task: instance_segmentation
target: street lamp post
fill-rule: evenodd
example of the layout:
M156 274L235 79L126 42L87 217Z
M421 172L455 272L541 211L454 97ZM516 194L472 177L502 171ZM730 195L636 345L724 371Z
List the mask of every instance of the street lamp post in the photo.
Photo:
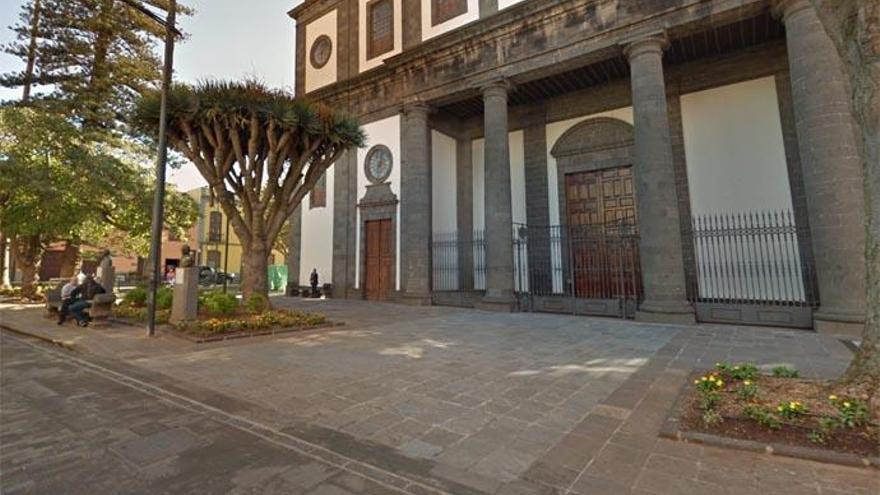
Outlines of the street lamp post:
M165 21L155 14L138 1L134 0L121 0L126 4L144 14L165 27L164 55L161 92L159 133L158 140L158 151L156 163L156 186L152 210L150 257L152 264L152 275L150 279L147 318L148 336L155 336L156 312L156 298L161 272L161 241L164 222L164 203L167 155L167 127L168 99L173 73L174 37L181 35L175 26L176 22L177 0L170 0Z

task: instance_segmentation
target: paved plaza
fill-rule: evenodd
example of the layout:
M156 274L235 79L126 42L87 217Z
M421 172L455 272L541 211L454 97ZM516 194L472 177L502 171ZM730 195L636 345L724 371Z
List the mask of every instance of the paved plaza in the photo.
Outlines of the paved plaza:
M33 310L0 309L0 324L72 343L73 352L4 332L2 405L0 409L0 485L3 493L59 493L52 487L73 486L85 493L158 493L449 493L453 494L742 493L876 493L880 488L879 472L673 442L656 436L688 372L724 360L793 365L805 376L834 377L843 371L853 355L839 340L810 332L727 326L684 327L548 314L501 314L442 307L416 307L366 302L275 298L275 305L319 311L346 325L332 329L199 345L167 335L147 340L140 328L85 329L55 327Z

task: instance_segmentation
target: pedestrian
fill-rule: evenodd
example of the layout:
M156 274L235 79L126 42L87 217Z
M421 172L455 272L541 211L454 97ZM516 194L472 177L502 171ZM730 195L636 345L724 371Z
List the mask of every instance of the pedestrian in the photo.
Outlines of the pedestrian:
M85 275L81 273L62 289L62 306L63 310L62 315L59 320L59 324L64 323L67 314L73 315L77 322L77 326L84 327L88 326L89 320L84 311L92 305L84 296L84 285L87 279ZM69 290L67 299L64 298L65 288L72 284L72 289ZM101 286L92 280L88 287L92 291L95 285Z
M69 311L69 307L71 302L71 295L74 289L79 285L77 276L73 276L61 289L61 305L59 309L59 318L57 324L61 325L66 321L66 317Z
M316 268L313 268L310 277L310 282L312 297L317 297L318 295L319 276Z

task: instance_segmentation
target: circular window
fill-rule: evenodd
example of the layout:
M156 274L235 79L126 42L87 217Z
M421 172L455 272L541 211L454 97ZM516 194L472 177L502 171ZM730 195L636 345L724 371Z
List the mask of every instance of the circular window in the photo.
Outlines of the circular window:
M332 51L332 40L326 35L321 35L313 42L310 53L310 58L311 64L314 68L319 69L326 65L330 58Z
M393 158L390 150L385 145L376 145L370 149L366 156L365 165L365 173L370 182L377 184L384 182L390 175L393 163Z

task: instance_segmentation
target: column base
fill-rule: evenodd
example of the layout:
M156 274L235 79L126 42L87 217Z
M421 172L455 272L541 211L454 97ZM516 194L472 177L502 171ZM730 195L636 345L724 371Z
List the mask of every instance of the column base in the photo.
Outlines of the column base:
M516 310L517 306L517 299L511 291L502 291L499 293L491 294L487 293L483 298L477 301L474 305L475 309L498 312L512 312Z
M856 340L860 339L864 330L864 315L843 312L827 311L820 309L814 313L813 318L814 328L817 333L825 334L849 338Z
M690 325L696 324L696 320L694 308L688 302L673 303L657 303L648 301L641 304L636 311L635 320L644 322Z
M415 306L428 306L432 305L432 298L431 293L402 292L397 298L398 301L404 304Z

